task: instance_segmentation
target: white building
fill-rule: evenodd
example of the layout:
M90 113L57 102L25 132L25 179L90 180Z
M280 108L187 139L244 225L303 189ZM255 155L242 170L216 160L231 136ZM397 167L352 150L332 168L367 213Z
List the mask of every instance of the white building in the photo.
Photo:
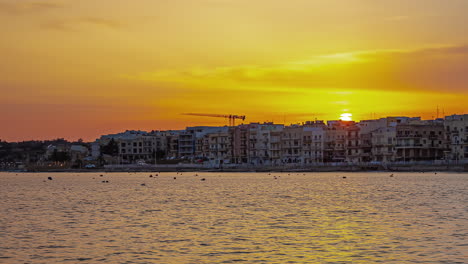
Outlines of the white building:
M461 161L468 162L468 115L453 115L445 117L444 123L447 139L449 143L448 147L450 151L446 158L456 161Z
M102 146L108 144L112 139L116 142L118 146L118 151L119 163L124 164L133 164L144 161L150 163L154 162L155 158L156 144L156 137L144 131L135 131L126 131L122 133L103 136L101 138L99 141Z
M322 127L303 127L303 135L302 161L303 164L307 164L322 163L324 159L324 151L326 134L326 130Z
M248 148L248 160L250 164L257 165L268 165L275 164L279 163L280 159L280 143L281 133L285 126L271 123L265 123L261 124L249 124L248 137L249 141Z
M395 159L396 130L396 127L391 126L389 127L382 127L372 132L372 160L379 162L393 162Z

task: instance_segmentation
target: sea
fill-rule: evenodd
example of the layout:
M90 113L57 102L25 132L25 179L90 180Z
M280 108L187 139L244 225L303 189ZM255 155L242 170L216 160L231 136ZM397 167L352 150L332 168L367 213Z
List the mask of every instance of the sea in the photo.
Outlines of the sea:
M148 172L140 173L15 173L0 173L0 263L262 263L468 263L468 173L414 173L392 172L266 173L202 173L198 172L168 173Z

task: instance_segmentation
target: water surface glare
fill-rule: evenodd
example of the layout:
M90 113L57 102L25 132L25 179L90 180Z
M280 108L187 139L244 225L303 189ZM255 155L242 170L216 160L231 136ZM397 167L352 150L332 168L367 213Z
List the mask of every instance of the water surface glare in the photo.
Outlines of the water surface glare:
M153 173L0 173L0 263L232 263L236 262L251 263L468 263L468 174L444 173L394 173L394 178L388 173L185 173L162 173L157 176Z

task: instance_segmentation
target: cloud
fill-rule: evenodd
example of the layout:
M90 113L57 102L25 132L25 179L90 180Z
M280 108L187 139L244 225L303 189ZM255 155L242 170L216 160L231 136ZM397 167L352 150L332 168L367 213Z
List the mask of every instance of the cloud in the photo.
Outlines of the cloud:
M117 28L119 28L123 26L121 22L117 20L100 18L94 17L85 17L87 18L82 18L80 21L83 23L93 24L116 29Z
M390 17L386 17L384 20L388 21L395 22L405 21L410 19L410 16L394 16Z
M118 29L124 26L120 20L99 17L87 16L86 17L56 18L56 19L48 17L46 21L38 23L42 28L63 31L76 31L85 26L99 26L114 29ZM62 1L21 1L17 0L13 1L8 1L0 0L0 14L15 15L37 14L39 12L43 12L57 9L66 7L65 6Z
M430 91L468 92L468 45L429 48L416 50L380 50L318 56L306 60L267 66L242 66L211 68L200 68L178 71L160 71L149 73L143 73L129 78L157 82L200 86L220 83L240 87L278 89L284 88L317 89L329 88L346 90L359 89L375 90Z
M113 19L102 18L96 17L80 17L82 18L64 19L60 19L50 20L46 22L41 25L43 28L48 29L63 31L78 31L82 28L86 26L96 26L113 29L119 29L125 26L121 21Z
M20 15L28 13L32 13L49 10L61 8L64 6L60 2L54 1L20 1L8 2L2 1L0 4L0 13L12 15Z

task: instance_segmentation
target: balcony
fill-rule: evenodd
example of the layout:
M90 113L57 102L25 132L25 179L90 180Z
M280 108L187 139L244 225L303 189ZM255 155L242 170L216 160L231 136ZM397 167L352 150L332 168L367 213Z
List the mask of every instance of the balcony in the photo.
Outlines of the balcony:
M419 144L407 145L398 145L398 144L394 147L402 149L417 148L422 148L423 146L423 144Z
M409 138L407 139L416 138L422 138L422 135L413 135L409 134L411 135L398 134L396 137L400 139L403 138Z

